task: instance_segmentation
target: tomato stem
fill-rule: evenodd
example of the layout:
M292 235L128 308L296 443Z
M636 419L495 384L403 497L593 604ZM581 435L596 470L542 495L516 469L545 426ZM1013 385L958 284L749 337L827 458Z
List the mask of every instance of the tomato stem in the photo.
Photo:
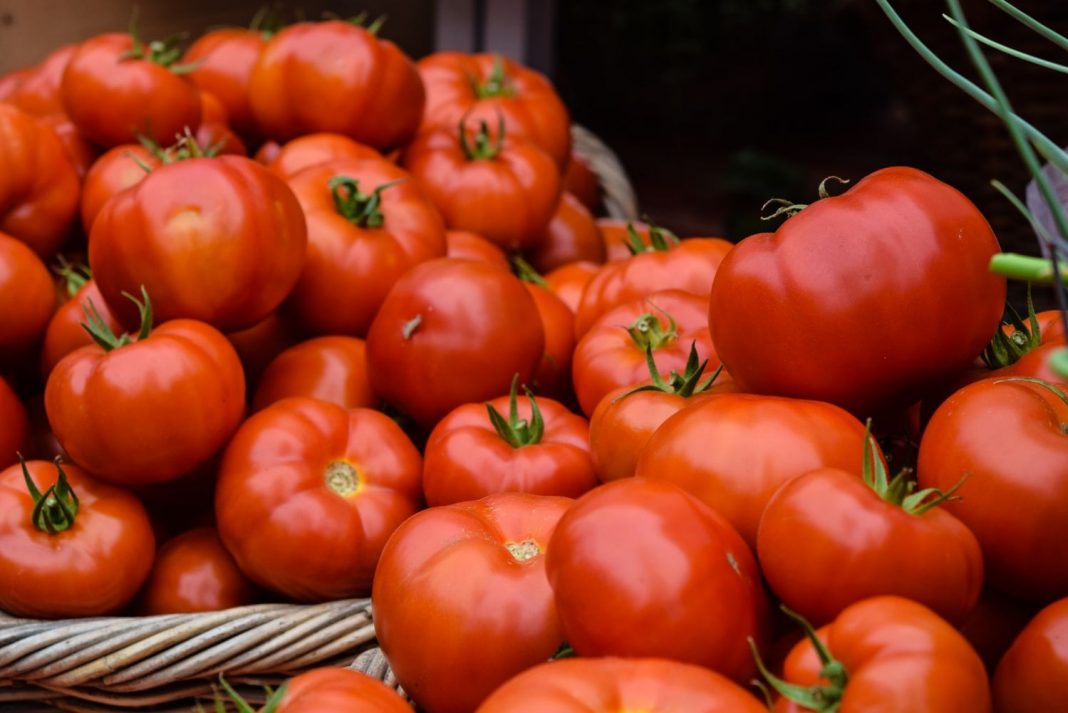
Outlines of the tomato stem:
M813 647L821 663L820 677L828 682L824 685L815 685L808 687L792 684L772 674L766 667L751 636L748 640L751 652L761 675L773 689L785 698L817 713L834 713L839 709L848 681L848 673L844 665L834 657L808 621L799 614L782 605L782 611L800 624Z
M359 190L359 181L349 176L339 175L331 178L328 183L337 212L357 227L375 229L383 226L385 217L381 210L381 192L408 180L403 178L377 186L370 195L363 193Z
M1023 280L1038 284L1052 284L1056 278L1050 260L1043 258L1013 253L997 253L990 258L989 270L994 273L1002 275L1011 279ZM1068 262L1060 261L1059 266L1060 275L1062 279L1068 279Z
M225 679L222 673L219 673L219 683L239 713L258 713ZM259 709L259 713L275 713L286 693L288 687L284 684L277 689L273 691L268 686L263 687L268 697L263 707ZM223 704L223 702L217 695L215 701L217 711Z
M100 314L92 299L88 299L82 308L87 320L80 325L87 332L94 342L107 352L131 344L135 341L126 331L120 336L116 336ZM121 294L137 306L140 317L140 327L136 342L145 339L151 334L153 318L151 302L145 287L141 285L141 293L143 301L126 292Z
M551 287L541 274L528 262L520 255L517 254L510 257L510 261L512 265L514 273L518 279L524 282L530 283L551 291Z
M513 378L510 389L509 398L509 417L507 422L491 403L487 402L486 406L490 421L498 435L512 447L517 448L540 443L544 433L544 420L534 395L525 385L524 390L531 404L531 417L529 421L519 418L517 396L517 389L519 377L518 372Z
M632 255L648 252L666 252L679 243L678 237L672 232L647 220L649 227L649 245L645 244L632 223L628 222L626 226L627 236L624 245Z
M1002 322L1002 326L997 330L981 356L984 363L989 369L1003 368L1015 363L1023 356L1041 344L1041 330L1034 307L1030 281L1027 285L1027 322L1026 324L1011 303L1006 302L1006 313L1008 318ZM1013 331L1006 335L1004 327L1013 327Z
M643 313L630 326L626 328L634 343L643 351L657 349L677 339L677 325L671 314L663 313L668 320L668 329L664 329L659 318L651 313Z
M503 58L499 55L495 55L490 74L485 81L480 83L476 80L472 81L474 92L479 99L514 96L515 92L510 79L505 70Z
M141 40L138 26L139 6L134 5L132 9L129 27L129 32L132 42L131 48L120 55L119 60L122 61L134 59L147 61L161 66L176 74L182 74L191 72L199 66L200 62L189 63L181 65L175 64L182 54L179 35L174 35L164 40L155 40L146 44Z
M473 146L467 136L466 123L467 113L461 120L459 126L459 139L461 148L466 158L471 161L476 160L491 160L496 158L502 151L505 132L505 124L503 114L498 110L498 130L495 140L490 137L488 123L484 120L480 120L478 130L475 136Z
M64 290L69 298L73 298L77 293L92 277L89 267L80 263L70 263L61 253L57 258L57 263L52 269L55 274L62 279Z
M402 326L402 337L406 340L410 340L415 332L421 324L423 320L422 314L418 314Z
M614 401L618 401L635 393L653 391L677 395L686 398L708 390L714 383L725 368L720 364L712 374L702 381L701 377L708 364L708 359L700 361L696 348L696 341L693 341L683 373L681 374L676 370L672 370L666 382L661 375L653 357L652 347L648 345L645 351L645 359L652 383L638 386L626 391L615 397Z
M79 507L79 498L70 486L62 466L61 456L56 456L54 463L58 472L57 481L42 493L32 479L26 462L21 453L17 453L25 483L34 504L31 514L31 521L38 530L54 535L69 529L73 526Z

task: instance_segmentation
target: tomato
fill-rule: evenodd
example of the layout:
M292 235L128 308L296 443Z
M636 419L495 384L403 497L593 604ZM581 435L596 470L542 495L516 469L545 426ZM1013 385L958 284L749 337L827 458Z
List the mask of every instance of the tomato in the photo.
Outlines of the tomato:
M198 87L211 93L222 103L235 129L247 138L256 136L258 128L252 112L249 87L253 69L266 43L264 33L244 28L220 28L203 33L185 52L181 62L192 67L189 76Z
M309 246L302 273L285 309L304 329L315 334L341 334L364 336L386 296L398 279L415 265L446 254L444 227L435 209L403 170L382 159L345 159L308 168L288 180L303 209L308 225Z
M415 266L397 281L383 303L367 335L368 369L374 391L426 429L460 404L489 399L506 392L516 373L521 383L530 383L544 352L545 336L535 303L520 281L495 267L473 261L445 257Z
M55 295L53 282L48 270L37 255L27 245L12 237L0 232L0 305L6 305L0 312L0 364L28 353L38 345L55 310Z
M478 708L476 713L616 713L621 710L648 713L766 713L766 708L752 695L726 678L705 668L670 660L649 658L570 658L542 664L518 675L496 691Z
M223 546L214 527L203 527L186 532L163 544L157 553L154 565L140 597L139 612L145 615L219 611L228 608L250 604L256 600L256 589L241 573L233 559Z
M980 656L989 672L993 672L1003 656L1037 611L1033 603L1023 603L1008 597L986 586L980 596L979 602L966 621L958 628Z
M178 51L169 43L143 43L126 33L105 33L89 39L79 45L71 57L62 76L61 97L65 110L80 132L96 144L108 148L131 142L140 133L165 146L187 128L195 131L201 120L200 92L189 78L174 71Z
M545 351L534 378L534 384L538 392L549 395L561 400L570 398L571 389L571 375L572 357L576 344L574 332L574 315L568 306L547 287L543 285L525 281L524 284L535 303L542 323L545 335Z
M26 67L4 74L0 75L0 102L9 102L11 97L17 92L20 85L30 76L33 71L34 67Z
M519 137L504 134L503 122L498 126L493 137L485 121L476 132L466 124L436 129L417 137L405 150L402 162L441 212L448 228L473 231L511 251L531 248L541 241L553 215L560 197L561 179L557 168L550 157L536 145Z
M96 481L78 467L31 460L23 465L13 465L0 472L0 610L14 616L46 619L110 614L119 611L134 597L151 570L156 545L146 512L137 498L122 489ZM33 511L40 500L45 500L36 518Z
M110 149L97 159L86 174L80 200L80 212L82 225L86 234L90 234L93 225L104 205L110 198L127 188L143 181L151 171L163 164L163 153L137 144L125 144Z
M711 293L710 325L717 348L738 384L746 391L828 401L865 415L887 405L912 403L922 390L963 369L978 356L998 326L1005 299L1005 279L986 269L991 256L1000 250L996 238L979 210L955 189L914 168L894 167L874 172L841 196L822 198L787 220L775 233L761 233L741 241L721 265Z
M650 350L657 368L663 373L684 369L693 344L700 360L708 359L713 369L719 364L706 327L705 316L706 302L698 296L676 290L666 290L641 299L637 299L607 312L598 321L579 341L575 349L572 365L573 385L583 412L590 416L607 393L622 387L632 387L648 383L650 376L646 354Z
M446 230L447 257L467 259L481 261L507 271L512 270L507 255L498 245L473 232L460 230Z
M963 521L975 534L984 552L987 583L1017 598L1046 602L1068 595L1068 550L1062 545L1068 538L1068 395L1058 387L1011 378L991 378L966 386L946 400L934 413L919 444L918 477L921 486L946 489L969 473L962 500L946 503L945 509Z
M955 629L923 605L896 596L880 596L861 601L844 610L833 623L815 632L825 648L832 678L821 678L821 669L826 667L809 640L801 641L786 659L784 677L787 683L812 688L826 702L824 707L811 707L780 697L774 708L774 713L797 713L814 710L833 710L843 713L944 713L950 711L987 713L991 711L990 693L983 664L975 652Z
M993 677L993 696L997 713L1055 713L1062 710L1068 695L1068 598L1063 598L1045 607L1022 631L1000 662Z
M414 64L397 46L350 22L335 20L322 22L299 22L280 31L265 46L250 77L249 92L253 114L262 131L269 137L284 140L315 132L333 132L342 134L382 151L405 144L416 132L425 101L424 88Z
M595 274L601 269L598 264L583 261L568 264L555 269L545 275L545 279L553 291L574 313L577 309L581 298L582 291Z
M201 89L202 119L195 135L196 144L211 156L227 154L247 156L248 152L244 143L238 135L230 128L228 115L220 100L207 91Z
M245 386L240 361L226 337L207 324L191 320L173 320L153 329L145 322L136 338L125 335L117 338L105 325L90 320L96 344L78 349L64 357L51 372L44 391L48 419L58 440L75 461L101 478L116 483L134 485L162 482L185 474L219 450L238 426L244 412ZM142 313L151 311L146 298Z
M421 455L396 423L384 414L366 408L348 409L312 398L298 397L279 401L247 419L227 446L220 466L215 501L219 534L243 572L256 583L298 601L321 601L368 595L378 558L389 535L420 507Z
M64 71L77 48L76 44L67 44L53 51L27 73L16 89L7 100L26 112L41 117L64 113L64 108L61 95L61 83Z
M378 400L370 385L367 370L366 345L362 339L342 336L325 336L304 341L283 351L267 367L260 380L253 401L253 409L258 411L284 398L295 396L304 396L330 402L348 409L364 407L372 408L378 405Z
M78 130L71 120L64 114L51 114L40 118L41 122L50 127L60 140L72 165L79 179L84 179L97 157L98 151Z
M757 566L750 549L725 519L679 487L656 480L628 478L603 485L581 497L562 517L550 541L546 559L546 570L567 641L580 656L661 657L701 665L741 682L750 678L755 670L746 639L764 640L768 612Z
M387 543L376 572L372 594L373 614L379 643L404 691L427 713L469 713L498 686L521 671L549 659L564 640L544 568L554 527L573 501L566 498L506 492L476 501L427 509L401 525ZM419 641L433 642L433 646L411 645Z
M342 159L383 159L382 155L375 149L340 134L332 133L316 133L295 138L279 148L276 154L266 163L269 168L284 178L288 179L306 168Z
M63 242L77 210L79 190L79 179L62 143L53 131L44 123L8 104L0 103L0 230L27 244L40 256L46 259L56 252Z
M598 218L595 222L600 232L605 245L607 258L609 262L628 260L633 256L633 252L627 247L634 239L632 235L636 234L643 245L647 246L651 245L650 234L653 226L643 222L618 219L614 218Z
M295 326L276 312L270 315L262 321L251 327L235 332L231 332L226 335L240 358L246 378L246 385L251 391L257 387L264 371L275 358L298 341Z
M122 322L132 325L135 315L130 302L122 298L123 291L134 295L143 284L152 295L157 318L162 321L178 318L199 319L227 332L249 327L266 318L288 296L299 278L307 244L305 220L297 199L283 181L256 162L236 155L213 158L192 158L161 166L129 190L116 195L101 209L89 237L89 257L99 289Z
M577 198L570 193L564 192L542 240L529 253L530 262L538 271L547 272L568 263L580 261L599 263L605 262L607 254L604 242L593 218L588 211Z
M574 195L589 212L595 213L600 209L601 201L601 189L598 177L591 168L590 161L573 149L564 175L565 191Z
M122 326L112 314L94 281L90 279L81 286L73 297L58 308L47 325L41 355L41 372L46 378L61 359L71 352L81 347L93 344L92 338L85 330L82 325L87 319L86 309L95 310L107 327L114 332L122 332Z
M0 375L0 467L6 466L17 461L16 454L21 448L25 447L29 433L29 424L26 411L18 397L4 378Z
M324 667L310 670L292 678L284 684L279 705L272 710L276 713L411 713L411 706L395 691L379 680L356 670L344 668Z
M500 55L453 52L438 52L420 60L417 66L428 94L419 133L441 128L453 133L464 116L476 121L496 122L501 117L510 135L523 137L537 145L550 156L559 168L563 168L569 160L571 149L570 120L566 108L549 81L542 75Z
M756 546L758 522L769 499L782 484L813 469L831 467L861 473L865 439L865 426L843 409L821 402L727 392L694 404L669 417L650 439L638 460L635 474L669 481L686 489L725 517L751 546Z

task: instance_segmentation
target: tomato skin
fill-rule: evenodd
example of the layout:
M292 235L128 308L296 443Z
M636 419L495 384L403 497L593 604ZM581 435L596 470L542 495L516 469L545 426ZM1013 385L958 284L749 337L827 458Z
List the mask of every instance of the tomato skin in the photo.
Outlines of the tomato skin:
M342 134L380 150L390 149L404 144L413 136L420 120L425 100L423 84L411 60L391 42L379 39L365 29L345 21L298 22L277 33L265 46L252 72L249 89L253 114L265 135L280 141L315 132L333 132Z
M432 713L469 713L498 686L521 671L549 659L562 643L563 636L545 571L545 561L554 527L573 501L566 498L506 492L476 501L428 509L410 518L390 537L375 574L372 602L377 636L400 684L419 706ZM434 647L411 646L417 640L434 640Z
M545 565L567 641L580 656L662 657L704 666L741 682L751 677L755 670L746 637L763 642L768 612L757 566L750 549L727 521L684 490L666 482L630 477L600 486L579 499L562 517L550 541Z
M150 174L139 163L153 170L161 166L161 161L147 149L137 144L124 144L108 150L95 161L85 176L80 201L80 213L83 229L87 235L91 233L92 226L104 205L110 198L127 188L143 181Z
M207 324L191 320L173 320L154 329L148 338L106 352L95 344L68 353L53 369L45 387L45 403L49 421L58 440L75 461L104 480L120 484L136 485L161 482L184 475L219 450L240 422L245 408L245 385L240 361L226 337Z
M158 64L142 59L124 59L122 55L135 47L130 35L123 33L105 33L91 38L80 44L67 64L61 83L61 96L65 111L84 136L101 147L110 148L136 140L135 132L140 132L162 145L168 145L187 127L194 132L200 123L201 111L200 94L192 81Z
M473 232L460 230L446 230L447 257L481 261L509 272L512 270L506 254L498 245Z
M18 397L4 378L0 375L0 467L4 467L17 462L17 452L26 446L29 433L29 423L26 411Z
M506 393L516 373L521 383L530 383L545 349L544 331L534 301L518 279L494 267L474 261L444 258L417 265L399 279L383 303L367 335L368 370L374 390L386 400L427 429L460 404L485 400ZM424 375L419 380L410 377L417 373Z
M896 596L880 596L861 601L844 610L833 623L816 631L835 658L844 664L849 677L838 713L945 713L949 711L987 713L991 711L990 693L985 670L977 654L955 629L923 605ZM786 659L784 677L786 681L805 686L818 684L820 665L810 642L805 639L795 647ZM773 709L775 713L801 713L811 710L780 698Z
M948 488L966 474L970 474L960 501L947 502L944 507L972 530L983 548L987 581L991 586L1021 599L1047 602L1068 595L1068 551L1062 546L1068 536L1068 437L1063 424L1068 423L1068 405L1050 390L1031 383L994 378L972 383L948 398L934 413L921 439L917 476L922 487Z
M993 678L992 687L996 713L1055 713L1062 710L1068 697L1068 647L1064 646L1068 638L1068 597L1052 603L1036 615L1015 640L998 665Z
M363 339L341 336L326 336L311 339L292 346L281 353L268 365L259 382L253 400L253 411L259 411L276 402L288 397L303 396L334 403L344 408L374 408L379 402L370 384L367 371L366 345Z
M592 216L580 200L566 190L561 196L556 211L549 223L544 237L529 253L529 261L540 272L545 273L569 263L583 261L601 264L606 261L607 255L604 242Z
M28 113L40 117L62 113L64 109L60 92L62 77L67 65L78 47L75 43L59 47L50 53L38 64L30 69L14 91L6 100Z
M808 471L822 467L834 467L860 474L865 444L865 426L847 412L828 403L729 392L693 404L667 419L649 440L639 457L635 475L665 480L685 488L726 518L752 547L756 546L758 523L769 499L782 484Z
M213 94L201 88L200 94L202 106L202 119L195 135L196 144L204 151L210 151L211 155L237 155L247 157L248 151L244 143L229 125L229 116L221 101Z
M534 381L535 390L539 393L547 394L559 400L568 399L571 389L571 370L572 358L576 343L574 332L574 314L561 299L550 290L536 284L524 282L526 289L535 302L545 333L545 351L536 373Z
M0 230L25 243L44 259L50 258L62 244L77 209L79 190L79 179L62 143L53 131L44 123L11 105L0 103Z
M650 242L650 232L652 225L639 221L633 221L611 218L598 218L595 222L600 232L606 248L607 262L614 262L629 260L633 255L627 245L629 241L629 235L628 226L632 227L644 245L648 246Z
M595 213L600 209L601 197L601 189L598 178L591 168L586 158L572 149L570 159L564 174L565 189L568 193L573 194L590 213Z
M249 418L238 430L225 450L219 470L215 501L219 535L245 575L258 584L299 601L324 601L368 594L381 549L392 532L419 508L422 456L396 423L382 413L368 409L345 409L334 404L303 397L294 397L275 403Z
M64 114L51 114L40 118L40 121L52 129L65 149L67 156L79 179L83 179L97 158L98 151L78 130L71 120Z
M548 273L544 276L555 294L575 313L581 298L582 291L595 274L600 271L600 266L594 263L582 261L562 266Z
M0 232L0 304L8 306L0 312L0 363L7 361L13 353L25 353L37 346L55 310L55 301L53 281L45 265L29 246L12 237Z
M222 103L234 128L246 137L254 137L259 132L250 106L249 86L253 69L266 43L262 33L243 28L223 28L207 32L194 41L183 56L182 64L195 64L188 75L198 87L211 93Z
M477 709L476 713L617 713L621 710L648 713L766 713L766 708L755 698L736 684L708 669L665 659L643 658L568 658L539 665L518 675L496 691Z
M273 171L287 180L306 168L343 159L374 159L383 160L383 156L379 151L340 134L325 132L321 132L298 137L279 147L278 152L265 164Z
M251 159L235 156L188 159L157 168L141 182L107 202L94 222L89 241L89 255L98 287L119 319L129 326L136 324L136 308L122 293L138 294L142 285L148 289L158 321L180 318L199 319L225 331L240 330L260 322L280 305L298 281L307 245L306 222L296 197L282 180ZM274 211L263 211L263 206L274 206Z
M202 527L184 533L164 543L157 553L152 571L141 593L139 610L142 615L219 611L228 608L246 605L254 602L257 594L254 587L241 573L233 559L223 546L214 527Z
M353 669L325 667L307 671L290 679L285 685L286 692L274 713L411 713L411 707L398 693L379 680Z
M76 349L93 344L92 339L81 325L87 320L85 310L91 304L103 320L114 333L121 333L122 328L118 320L114 317L94 281L90 279L80 288L74 297L60 306L47 324L41 354L41 373L46 378L62 358Z
M0 472L0 609L12 616L47 619L114 614L132 600L151 570L155 549L155 541L147 515L140 501L127 491L98 481L76 466L65 464L63 469L79 503L74 523L70 528L54 535L38 529L32 524L33 501L27 489L20 465L13 465ZM57 481L56 464L47 461L27 461L27 468L41 493Z

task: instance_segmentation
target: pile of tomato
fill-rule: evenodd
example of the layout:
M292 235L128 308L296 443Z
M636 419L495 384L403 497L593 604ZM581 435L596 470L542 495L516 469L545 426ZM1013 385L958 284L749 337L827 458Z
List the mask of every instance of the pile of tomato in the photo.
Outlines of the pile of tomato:
M600 201L589 165L572 150L568 111L546 78L504 57L444 52L414 62L372 26L334 19L277 30L213 29L186 49L117 32L58 49L38 65L0 78L0 611L18 617L55 618L209 611L264 601L319 602L370 595L378 640L403 690L426 713L710 712L776 711L1045 712L1068 711L1068 386L1048 360L1065 342L1063 315L1053 311L1003 317L1006 283L987 266L1000 247L986 219L958 190L916 169L891 166L852 183L827 180L809 205L778 200L778 228L734 243L712 237L679 237L656 224L595 218ZM410 704L384 685L349 669L318 669L293 678L272 704L279 711L404 711Z

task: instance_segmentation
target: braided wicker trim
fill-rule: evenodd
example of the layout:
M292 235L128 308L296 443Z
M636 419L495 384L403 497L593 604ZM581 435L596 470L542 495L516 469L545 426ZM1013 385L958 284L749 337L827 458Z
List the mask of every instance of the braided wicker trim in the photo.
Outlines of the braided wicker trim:
M597 177L602 190L605 208L610 217L625 220L638 220L639 213L636 195L628 177L617 155L602 141L590 131L578 125L571 125L571 135L575 151L587 160L591 170Z

